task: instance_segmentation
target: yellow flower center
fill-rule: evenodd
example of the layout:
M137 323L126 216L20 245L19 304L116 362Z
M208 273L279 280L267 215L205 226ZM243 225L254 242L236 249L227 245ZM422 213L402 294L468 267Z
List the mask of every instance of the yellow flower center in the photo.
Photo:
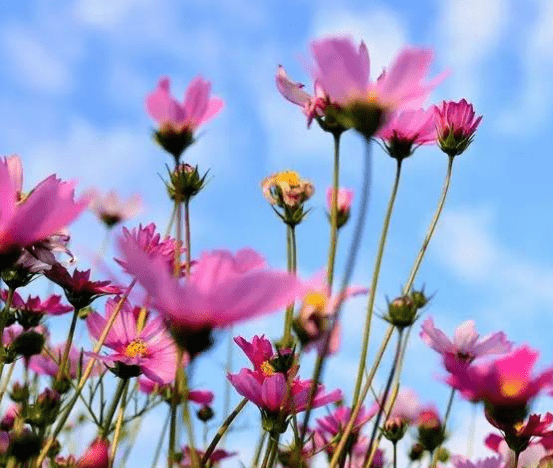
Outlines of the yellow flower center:
M522 392L525 387L524 381L517 379L507 379L501 383L501 387L500 390L502 395L506 397L513 397L518 395Z
M308 306L312 307L318 311L324 311L326 306L326 298L324 294L317 292L310 292L305 295L303 302L304 307Z
M144 342L139 339L134 339L125 349L124 354L128 357L132 358L138 356L142 357L145 356L148 350Z
M294 171L282 171L284 172L277 173L274 177L274 183L277 185L282 184L286 184L290 186L296 186L300 185L300 178L298 174Z
M275 371L273 367L268 361L264 361L260 366L262 373L269 377L273 375L275 372Z

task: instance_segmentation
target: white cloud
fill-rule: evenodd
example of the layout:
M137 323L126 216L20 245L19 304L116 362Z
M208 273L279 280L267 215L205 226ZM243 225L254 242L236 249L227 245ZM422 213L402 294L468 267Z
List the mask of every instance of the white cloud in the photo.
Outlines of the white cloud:
M510 14L508 0L491 0L484 2L477 0L449 0L441 3L442 7L438 20L438 42L441 56L446 63L450 65L454 72L447 82L451 94L461 97L466 96L471 96L471 100L475 100L479 94L481 82L485 72L485 60L500 46L502 37L508 25Z
M73 83L72 72L66 56L54 45L49 41L44 41L41 33L34 34L32 30L21 26L12 25L3 28L2 38L4 53L11 64L11 68L20 78L26 84L34 90L52 93L66 93L71 87Z
M132 12L145 7L149 2L146 0L120 0L116 1L104 0L78 0L74 6L74 14L80 21L91 26L102 28L110 28L115 27L131 14Z
M522 72L521 89L517 91L496 123L497 128L505 134L512 135L530 135L538 133L548 121L553 103L553 91L550 78L553 74L553 30L551 26L553 22L553 3L547 0L535 0L536 8L534 23L527 28L528 33L527 37L521 39L521 46L518 51L518 58L522 66Z

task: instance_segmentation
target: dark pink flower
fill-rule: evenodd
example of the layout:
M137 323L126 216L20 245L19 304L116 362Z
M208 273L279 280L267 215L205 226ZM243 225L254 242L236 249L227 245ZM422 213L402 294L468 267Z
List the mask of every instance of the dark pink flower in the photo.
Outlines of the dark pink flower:
M223 449L215 449L206 463L211 467L216 465L221 461L227 458L235 456L238 452L228 452ZM183 457L179 465L180 466L186 468L194 467L193 462L191 455L191 450L189 446L185 446L183 449ZM197 457L202 458L204 454L204 452L196 449Z
M507 340L504 332L498 332L487 335L481 338L475 328L474 321L470 320L462 323L456 330L452 341L440 330L435 327L432 317L428 317L423 323L420 335L424 342L443 356L446 369L451 372L450 368L452 363L465 364L469 364L476 359L483 356L506 353L510 351L512 347L512 343Z
M84 197L74 201L74 182L63 182L53 175L40 182L31 192L28 196L21 198L21 188L18 181L19 175L15 176L12 160L0 160L0 253L5 254L19 247L24 247L47 238L56 233L76 219L88 204L88 199Z
M146 99L146 108L151 117L158 123L161 128L168 127L176 132L188 131L192 133L202 124L206 122L218 114L222 108L224 104L220 98L210 97L211 87L211 82L204 80L202 76L197 76L191 82L186 91L184 101L179 103L170 93L170 79L167 77L160 78L156 90L148 95Z
M391 113L402 108L420 106L434 87L443 79L444 74L430 82L423 81L429 70L433 55L431 50L412 47L406 47L401 51L392 64L380 77L377 81L370 82L370 64L368 52L364 42L357 48L349 38L341 38L331 37L313 42L311 47L316 63L313 73L315 78L332 99L342 106L346 107L356 104L363 105L375 105L387 114Z
M91 353L87 354L111 365L116 365L115 371L120 371L122 376L126 371L125 376L136 376L142 373L147 377L156 382L163 385L174 380L177 362L177 348L173 340L167 332L162 319L158 317L145 322L143 328L139 328L138 315L129 303L125 302L105 340L104 345L115 352L107 356ZM107 320L117 307L118 302L110 298L106 304L106 318L95 312L89 314L86 321L88 329L94 339L98 340L106 324Z
M443 101L440 107L434 105L435 115L435 121L437 129L439 144L442 150L452 157L462 153L472 141L475 132L482 119L482 116L475 118L475 113L472 104L470 104L464 99L458 102L448 101Z
M42 302L38 296L34 297L29 295L25 302L18 293L14 291L11 307L12 309L16 309L22 313L37 315L41 316L46 315L61 315L69 312L73 310L72 306L61 304L61 295L52 295ZM6 302L8 293L5 289L1 293L1 297L4 302Z
M507 412L514 418L513 423L521 421L525 418L527 405L542 391L550 389L553 385L553 369L548 369L534 377L532 375L532 370L540 354L526 346L522 346L503 356L482 364L468 366L457 361L450 363L450 372L452 372L447 381L452 387L458 389L464 397L474 402L479 401L484 401L490 417L504 425L503 417ZM512 418L507 418L509 422Z
M109 468L109 451L110 445L109 441L101 438L96 438L78 461L76 467L79 468Z
M509 447L507 443L503 437L497 434L490 434L484 439L484 444L490 449L501 456L502 462L503 460L502 468L514 467L514 452ZM527 447L520 453L518 467L537 467L541 459L546 456L549 450L548 448L544 447L541 442L530 442Z
M98 190L89 191L91 199L90 209L106 226L111 227L135 216L141 210L142 202L140 195L136 194L132 196L127 200L123 200L118 197L115 191L111 191L104 195L100 194Z
M189 280L184 282L172 276L166 267L166 260L158 255L154 256L146 253L127 242L119 241L119 248L127 265L127 269L147 291L151 298L153 307L162 313L178 343L194 357L198 353L208 348L211 343L211 329L225 327L275 310L286 305L296 297L301 289L301 283L290 273L260 268L265 265L261 257L250 249L240 251L236 256L227 251L220 250L202 254L193 271Z
M416 148L422 145L433 143L436 141L436 128L434 120L434 108L429 108L428 110L418 109L406 109L393 115L382 128L378 130L375 136L382 140L389 155L400 160L410 156Z
M65 292L67 299L76 309L79 309L88 306L92 301L101 296L117 294L121 292L120 286L111 285L109 281L90 281L90 270L82 271L75 269L72 275L61 264L57 263L48 271L44 273L46 277L63 288Z

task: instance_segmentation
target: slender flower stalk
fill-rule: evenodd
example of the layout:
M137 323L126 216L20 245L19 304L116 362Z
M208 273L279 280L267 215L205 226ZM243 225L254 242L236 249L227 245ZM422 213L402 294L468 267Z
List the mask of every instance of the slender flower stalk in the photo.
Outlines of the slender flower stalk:
M181 271L181 263L180 254L182 247L182 212L181 201L177 195L175 198L175 222L176 226L175 227L176 231L175 236L176 242L176 246L174 254L174 276L179 278ZM187 269L189 268L187 265ZM189 273L189 271L186 272Z
M339 155L341 131L339 132L333 132L334 144L334 155L333 178L333 189L332 193L330 222L331 226L329 251L328 258L327 281L330 293L332 292L332 288L334 275L334 270L338 236L338 205L339 169Z
M371 152L370 139L365 139L366 152L364 160L363 174L362 179L363 183L359 208L359 216L358 216L346 263L346 267L339 294L340 299L337 303L333 314L334 322L330 327L339 322L342 305L345 298L345 292L350 282L361 241L368 209L371 181ZM310 396L302 426L300 441L303 444L307 429L311 412L311 406L316 393L317 384L323 373L325 360L330 347L331 334L329 333L326 337L321 350L317 357L314 369Z
M398 337L395 356L386 385L385 389L380 401L379 408L374 424L369 444L368 445L370 451L367 451L363 465L364 468L370 467L376 451L376 447L375 442L379 423L385 408L387 399L391 388L396 371L398 368L402 345L403 328L398 328Z
M65 347L60 365L58 374L56 377L56 381L61 381L64 377L66 373L66 369L70 351L76 327L77 321L79 315L79 311L75 307L73 314L66 342Z
M79 398L82 390L93 370L96 362L96 358L92 357L89 361L87 366L84 372L72 398L68 404L65 411L61 416L50 438L45 443L37 459L35 467L40 468L50 448L63 428L71 412ZM136 283L134 278L124 293L106 324L104 329L94 349L95 354L99 353L112 327L131 291Z
M296 261L297 252L295 232L295 226L287 224L287 271L295 274L297 268ZM294 311L294 304L293 302L287 306L286 311L283 337L280 343L281 347L285 348L289 348L293 346L292 337L292 327Z
M390 222L398 189L401 174L402 160L397 158L397 165L395 178L386 213L383 225L372 277L367 308L367 312L363 339L358 371L352 404L353 407L359 405L359 395L365 370L372 318L382 260Z
M182 391L181 386L182 381L180 377L181 373L182 361L185 352L179 346L175 372L175 386L171 397L170 418L168 457L168 468L172 467L174 462L176 450L177 428L177 423L176 419L179 400L180 400ZM192 451L194 453L193 448Z
M107 439L111 431L111 424L116 411L120 401L128 385L129 379L127 378L120 378L113 398L103 423L103 426L101 434L101 439Z
M236 417L242 410L249 401L247 398L243 398L240 402L227 417L217 432L207 449L202 458L201 462L202 466L206 465L215 449L217 445L224 435Z
M456 389L452 388L448 402L442 426L445 432L446 427L447 429L447 424L451 411L456 391ZM438 462L438 455L440 451L441 443L434 452L431 462L431 467L436 467Z
M190 199L186 199L184 202L184 216L185 238L186 266L185 264L187 278L190 278L191 258L191 245L190 226L190 222L189 209Z

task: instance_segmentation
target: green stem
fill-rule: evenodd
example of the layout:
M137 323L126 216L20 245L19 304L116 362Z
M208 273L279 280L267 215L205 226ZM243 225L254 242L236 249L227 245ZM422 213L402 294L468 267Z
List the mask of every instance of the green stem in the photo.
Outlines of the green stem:
M394 377L399 361L401 350L403 330L402 328L398 328L398 338L395 356L386 385L384 392L379 403L379 409L374 424L369 444L368 443L369 450L366 455L363 467L367 468L371 465L376 449L374 445L379 427L380 420L384 412L386 403L393 381Z
M331 292L333 282L337 242L338 226L337 228L338 214L337 205L339 182L339 158L340 140L341 132L333 133L334 141L334 155L333 178L333 189L331 205L330 223L331 227L330 236L330 241L328 258L327 281L330 292Z
M272 468L278 451L278 446L279 442L280 434L276 435L269 434L269 441L267 445L265 454L263 462L260 468Z
M196 452L194 431L189 409L188 388L188 380L187 375L184 371L181 356L181 364L178 372L181 383L182 392L184 396L183 407L183 421L187 429L188 435L188 444L190 452L192 467L200 468L200 461L199 454Z
M289 224L287 226L287 270L292 273L296 274L296 248L295 227ZM284 348L290 347L293 345L292 336L292 327L294 311L294 303L291 303L286 310L283 337L280 346Z
M514 464L514 468L518 468L519 458L520 452L518 451L513 452L515 453Z
M404 295L409 293L414 281L436 227L444 206L449 189L454 158L455 157L449 156L447 172L443 187L442 192L436 211L430 224L426 235L410 273L406 284L404 288Z
M2 311L0 317L0 378L1 378L3 371L5 360L5 351L3 343L3 334L6 323L7 323L15 291L15 289L9 288L6 300L5 306Z
M190 215L189 217L190 212L189 207L190 199L186 199L184 202L185 228L185 246L186 264L185 269L186 267L186 272L187 278L190 278L191 262L191 245L190 222Z
M354 426L355 421L359 414L362 407L362 404L372 384L375 375L394 330L394 325L389 325L373 364L362 390L360 396L357 406L353 407L350 418L343 433L340 438L338 445L332 458L330 464L330 468L334 468L338 462L341 453L344 449Z
M333 323L330 324L329 329L339 322L342 306L347 288L352 276L364 228L366 216L368 211L371 181L371 151L370 140L365 139L366 151L364 162L359 212L349 251L344 274L337 302L333 314ZM318 355L314 369L311 388L307 407L303 421L300 440L303 445L311 413L311 406L316 393L318 382L322 375L324 368L324 364L329 350L331 333L327 333L325 338L322 349Z
M101 436L102 439L107 439L107 438L111 431L111 424L119 403L124 392L127 387L128 382L128 378L120 378L113 398L109 409L103 422L103 426Z
M445 431L451 412L452 407L456 390L455 388L452 388L449 398L442 426L442 430ZM434 452L431 463L431 467L435 467L437 466L439 451L440 453L441 443Z
M121 404L119 408L119 412L115 428L115 432L111 449L110 463L109 467L113 467L118 445L119 444L124 414L126 408L128 387L128 378L126 384L124 388L121 400Z
M251 468L257 468L265 440L266 436L267 438L267 434L264 430L260 436L254 456L252 460Z
M180 256L182 247L182 213L181 204L179 198L175 197L176 223L176 245L174 254L174 258L173 273L175 277L179 278L181 273L181 260Z
M177 431L177 415L178 405L182 394L181 385L182 382L181 375L182 360L185 352L179 347L175 372L175 385L171 399L170 420L168 456L168 467L171 468L173 465L175 460Z
M75 307L73 314L71 323L62 358L56 378L58 381L63 379L66 373L66 369L68 361L69 354L75 331L79 312Z
M397 443L395 440L393 443L393 468L397 468Z
M371 325L375 300L382 260L386 242L389 226L398 189L401 173L402 159L397 159L397 165L395 178L389 201L388 206L383 225L375 263L372 278L369 294L362 346L356 383L352 402L352 406L356 405L358 401L365 369L370 335Z
M218 443L226 432L236 417L242 410L248 402L248 399L244 398L240 402L229 415L225 420L221 426L207 449L202 458L201 462L202 466L206 465L210 457L217 446Z
M157 464L157 462L161 453L162 448L164 439L166 433L170 422L171 414L171 410L170 410L165 420L156 449L153 460L151 466L151 468L156 468Z

